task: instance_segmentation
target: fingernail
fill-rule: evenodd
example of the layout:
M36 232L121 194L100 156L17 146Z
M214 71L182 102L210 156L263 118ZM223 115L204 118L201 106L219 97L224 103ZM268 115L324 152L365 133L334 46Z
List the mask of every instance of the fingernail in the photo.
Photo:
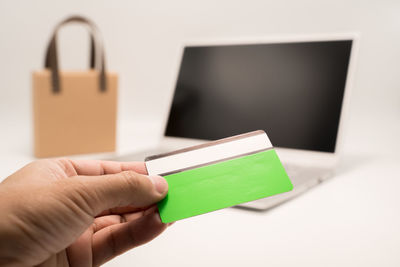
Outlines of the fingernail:
M149 178L153 184L156 190L160 193L164 193L168 189L168 185L166 181L163 177L159 176L149 176Z

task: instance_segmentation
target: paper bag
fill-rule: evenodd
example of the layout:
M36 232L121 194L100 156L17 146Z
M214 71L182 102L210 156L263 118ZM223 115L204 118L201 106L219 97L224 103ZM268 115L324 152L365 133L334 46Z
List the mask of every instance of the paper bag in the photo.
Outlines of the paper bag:
M55 29L46 52L45 69L33 72L33 115L34 137L34 156L39 157L48 157L78 154L106 152L114 151L116 144L117 89L117 75L106 71L103 46L96 26L88 20L82 17L71 17L58 24ZM83 24L90 30L91 50L90 69L86 71L59 71L58 64L56 39L59 27L72 22Z

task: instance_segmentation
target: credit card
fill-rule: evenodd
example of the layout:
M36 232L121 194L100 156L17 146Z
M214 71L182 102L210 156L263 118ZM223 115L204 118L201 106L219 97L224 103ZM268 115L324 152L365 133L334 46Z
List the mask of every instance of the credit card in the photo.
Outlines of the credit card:
M186 148L163 154L146 157L145 162L149 175L159 175L164 177L168 183L169 189L167 196L157 204L162 222L167 223L225 208L290 191L293 186L283 166L266 133L261 130L251 132L214 141Z

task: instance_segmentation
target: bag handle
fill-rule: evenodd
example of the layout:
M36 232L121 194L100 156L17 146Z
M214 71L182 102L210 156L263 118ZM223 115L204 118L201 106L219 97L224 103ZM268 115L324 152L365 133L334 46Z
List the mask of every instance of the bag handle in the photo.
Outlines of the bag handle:
M54 30L47 49L45 61L45 68L50 69L51 72L52 88L53 93L60 93L60 86L59 71L57 51L57 33L61 27L72 22L77 22L85 25L88 27L90 35L90 69L96 69L100 72L99 79L99 88L101 92L106 92L105 59L103 45L100 38L98 29L95 24L91 21L83 17L79 16L73 16L64 20L57 25ZM100 57L100 61L98 60Z

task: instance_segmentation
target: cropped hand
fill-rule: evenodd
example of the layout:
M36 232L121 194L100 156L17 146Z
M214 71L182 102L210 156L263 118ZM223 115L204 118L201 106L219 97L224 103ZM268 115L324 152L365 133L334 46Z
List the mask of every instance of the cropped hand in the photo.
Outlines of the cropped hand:
M168 189L166 181L160 176L148 177L144 163L122 163L106 161L83 161L63 159L51 159L37 161L29 164L7 178L0 185L0 266L97 266L130 249L150 241L166 229L167 225L161 222L155 203L164 198Z

